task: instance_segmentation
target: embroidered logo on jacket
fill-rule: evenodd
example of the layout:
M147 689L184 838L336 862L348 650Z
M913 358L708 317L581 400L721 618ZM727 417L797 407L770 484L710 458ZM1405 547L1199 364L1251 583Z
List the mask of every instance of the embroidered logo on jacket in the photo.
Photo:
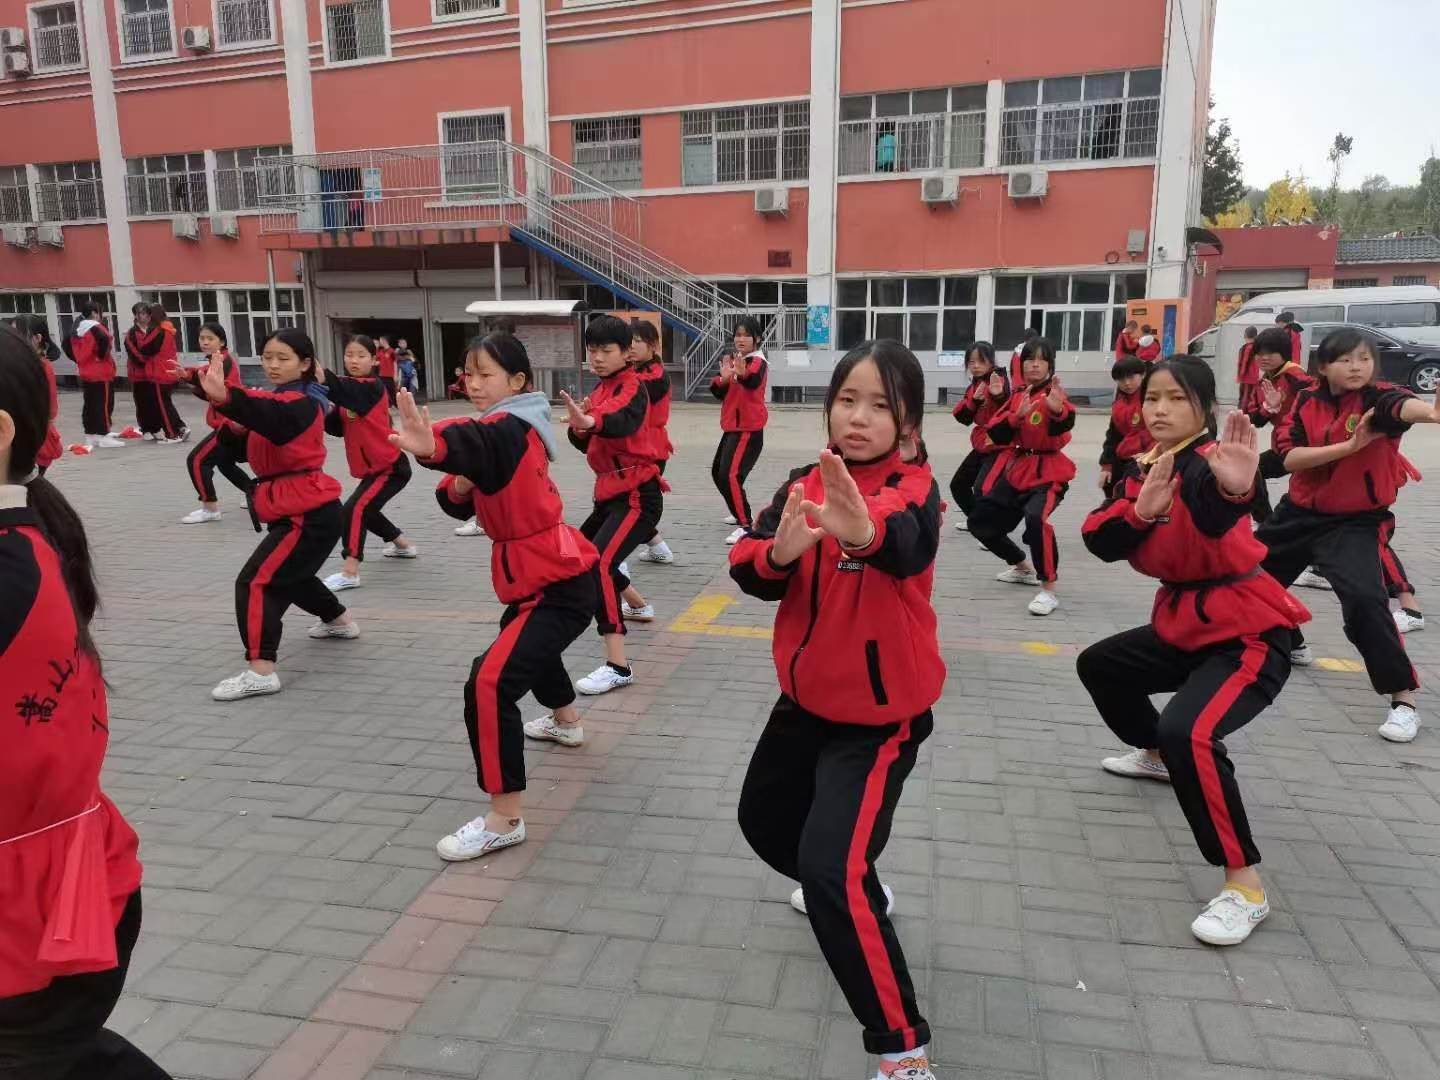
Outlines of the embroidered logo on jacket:
M1042 418L1042 414L1038 411L1034 411L1029 418L1029 423L1032 425L1040 425Z

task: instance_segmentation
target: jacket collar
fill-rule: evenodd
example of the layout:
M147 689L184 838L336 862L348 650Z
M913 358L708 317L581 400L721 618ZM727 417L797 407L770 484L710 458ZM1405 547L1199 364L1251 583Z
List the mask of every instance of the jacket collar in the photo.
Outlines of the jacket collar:
M1207 430L1201 430L1168 451L1177 457L1185 451L1196 449L1211 437ZM1142 455L1136 459L1142 469L1148 468L1157 462L1165 452L1157 443Z
M873 481L881 481L904 467L898 448L889 453L873 460L862 462L845 461L847 469L858 484ZM832 445L829 449L835 453L840 454L839 450Z

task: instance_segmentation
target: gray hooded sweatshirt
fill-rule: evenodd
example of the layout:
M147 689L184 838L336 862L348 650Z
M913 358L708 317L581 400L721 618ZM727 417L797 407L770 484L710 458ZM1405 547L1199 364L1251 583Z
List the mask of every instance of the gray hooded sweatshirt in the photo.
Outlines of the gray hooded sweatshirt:
M499 413L510 413L529 424L539 435L546 448L549 461L557 461L558 441L554 432L550 402L546 395L536 390L507 397L481 414L482 419Z

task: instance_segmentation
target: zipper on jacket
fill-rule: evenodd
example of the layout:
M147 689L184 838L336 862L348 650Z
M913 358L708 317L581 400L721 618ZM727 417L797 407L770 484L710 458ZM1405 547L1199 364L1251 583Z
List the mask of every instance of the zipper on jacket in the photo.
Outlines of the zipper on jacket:
M806 631L792 656L790 667L790 688L792 697L798 704L799 700L797 682L797 668L799 660L812 637L818 620L819 608L819 591L821 572L821 552L819 547L811 550L814 556L814 568L812 576L809 620Z
M888 698L882 678L878 640L866 640L864 647L867 669L875 703L879 706L888 706Z
M514 585L515 581L509 565L508 556L508 544L502 542L500 548L500 559L502 571L504 574L507 584Z
M1367 495L1372 505L1378 505L1379 501L1377 497L1373 476L1371 472L1367 470L1363 475Z

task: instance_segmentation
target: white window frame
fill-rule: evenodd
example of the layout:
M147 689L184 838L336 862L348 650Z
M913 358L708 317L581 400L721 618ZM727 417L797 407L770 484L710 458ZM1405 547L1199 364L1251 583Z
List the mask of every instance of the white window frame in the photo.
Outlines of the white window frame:
M166 0L166 4L171 36L171 49L167 52L161 52L132 55L125 51L125 0L114 0L118 44L120 49L120 65L142 64L159 60L176 58L179 54L179 35L174 14L174 0Z
M1428 278L1426 274L1422 274L1407 275L1397 274L1392 276L1392 286L1406 287L1409 286L1424 286L1428 284Z
M256 351L246 352L241 350L240 324L245 321L245 335L252 351L264 343L256 333L254 320L257 316L267 320L272 333L276 327L297 326L309 333L309 314L305 309L305 288L281 286L276 289L277 301L281 295L289 294L292 300L298 302L298 311L292 302L292 310L284 315L286 321L280 322L280 313L269 311L269 289L264 285L220 289L219 301L222 311L229 310L231 319L228 327L232 354L238 359L256 359L259 355ZM263 310L258 310L250 304L251 295L262 295L264 306ZM238 309L235 302L236 294L245 296Z
M682 110L681 115L681 138L680 185L682 190L713 188L728 190L775 186L787 186L808 183L813 148L810 142L810 99L768 101L739 106L715 106ZM753 179L748 166L748 144L751 138L769 137L772 133L775 140L777 174L773 177ZM730 140L739 139L747 144L745 178L738 180L720 180L719 142L723 138ZM707 142L710 154L710 180L703 182L687 181L685 164L687 147ZM792 177L785 177L785 132L800 132L804 134L805 168ZM742 111L746 114L744 129L722 132L718 130L719 113ZM775 108L777 117L775 127L749 128L750 110ZM686 117L708 116L708 130L701 134L685 134ZM787 126L785 122L786 111L801 105L807 108L806 124Z
M126 159L125 190L127 217L134 219L173 217L184 214L204 216L213 212L213 207L210 202L209 173L202 150L170 154L145 155ZM173 188L167 198L167 210L149 210L148 182L151 177L185 178L189 205L183 208L173 207ZM182 172L144 173L131 173L131 162L182 156L187 162L187 168ZM134 210L131 196L132 184L142 179L147 181L146 210L138 213ZM199 168L188 167L191 157L198 157L202 160ZM205 206L197 206L198 196L204 194ZM198 175L203 183L198 188L193 180Z
M935 344L933 348L911 350L927 353L955 352L959 349L945 349L945 314L950 311L969 311L975 315L975 331L970 343L979 338L980 274L951 272L901 275L865 275L845 276L837 279L833 323L836 347L844 350L840 336L840 315L859 311L865 314L865 327L860 341L873 340L877 337L876 323L879 316L903 316L904 332L900 340L909 348L911 320L914 315L935 316ZM976 299L973 303L946 303L947 281L960 279L975 281ZM937 301L933 304L910 303L909 282L913 280L937 281L938 285ZM899 281L905 290L904 301L899 305L874 303L874 284ZM840 285L859 281L865 285L866 299L864 307L840 303Z
M86 42L83 21L83 13L80 0L41 0L27 5L27 24L31 45L30 54L35 63L35 73L41 75L82 70L87 67ZM80 57L75 64L48 66L42 67L39 63L39 51L36 45L37 40L36 13L43 9L54 8L71 6L75 12L75 24Z
M463 192L451 193L445 148L450 145L469 145L447 143L445 137L446 120L500 116L503 124L504 141L508 142L511 137L511 110L509 106L500 108L443 112L437 114L437 144L440 148L440 165L441 189L439 200L430 206L479 205L493 204L499 201L502 193L498 190L494 198ZM510 164L507 157L501 156L497 187L502 187L510 178L505 176L505 170Z
M216 162L213 176L215 185L211 200L212 213L226 213L240 215L254 215L268 212L258 176L256 181L257 195L257 206L244 205L244 173L263 173L261 168L253 164L222 169L218 163L220 155L236 155L247 152L254 152L258 156L288 158L293 157L293 149L288 143L279 145L239 147L213 151ZM221 174L231 172L236 173L235 187L238 205L232 208L221 205ZM284 167L284 180L288 190L283 193L288 196L295 194L294 187L295 171L294 167ZM270 155L258 155L259 150L278 150L282 153Z
M1067 327L1072 314L1081 314L1081 337L1079 346L1072 347L1062 338L1052 340L1058 352L1108 353L1113 351L1115 340L1122 326L1126 302L1121 284L1127 277L1143 275L1144 271L1133 268L1123 269L1107 266L1102 268L1043 269L1019 274L997 274L994 313L997 317L1001 312L1020 311L1024 313L1025 326L1030 326L1030 316L1037 311L1041 316L1041 335L1048 336L1048 320L1053 315L1062 315ZM1110 280L1106 301L1077 302L1069 299L1074 293L1073 279L1077 276L1108 276ZM1067 282L1067 300L1063 302L1040 302L1034 299L1033 281L1035 277L1064 277ZM1026 283L1026 299L1023 305L1000 302L999 289L1002 279L1023 279ZM1083 342L1083 315L1092 312L1102 313L1099 344L1095 349L1085 348ZM1003 345L996 340L997 352L1013 347L1008 343ZM1113 321L1117 318L1123 319L1117 326Z
M985 145L989 118L985 102L977 108L955 109L954 100L957 91L981 90L982 102L988 97L988 86L984 84L964 84L920 89L843 95L839 106L841 118L837 122L838 178L913 176L939 172L982 172L985 167ZM926 125L930 127L931 162L907 168L903 162L903 142L899 129L906 124L914 126ZM980 122L979 155L973 163L951 164L956 150L957 129L962 118L978 117ZM868 128L868 168L848 171L845 154L847 130ZM880 170L876 161L879 125L895 125L896 159L894 169ZM895 96L904 93L909 99L910 112L904 114L877 116L878 98ZM914 111L915 95L942 92L946 95L946 110ZM843 118L845 101L869 99L869 117L848 120Z
M453 14L443 14L438 10L443 0L429 0L431 19L432 23L440 24L478 22L502 17L508 13L508 0L495 0L497 6L482 11L474 12L461 12Z
M207 287L172 289L150 289L140 290L142 300L151 304L159 303L163 306L170 321L176 328L178 352L188 355L199 355L201 351L198 342L199 327L205 322L220 322L219 295L223 290L217 287ZM183 297L194 297L198 310L184 310L183 301L173 306L164 301L167 293L179 300ZM217 303L211 308L204 308L204 293L211 293ZM194 336L188 334L192 320L194 324Z
M609 116L571 120L571 163L574 168L597 183L617 190L628 191L642 190L644 186L643 165L643 118L637 114L626 114L618 116ZM582 145L588 148L606 148L612 155L606 159L609 164L614 162L614 148L634 146L637 152L635 163L638 167L638 174L633 185L628 183L622 185L596 176L578 162L578 152ZM634 139L623 139L607 138L603 140L581 143L578 138L578 126L586 124L609 125L619 121L636 123L637 133Z
M1006 81L1001 88L999 144L999 165L1001 169L1073 167L1102 167L1157 159L1160 149L1161 107L1164 85L1163 69L1140 67L1131 69L1083 72ZM1095 109L1101 106L1119 104L1117 153L1109 158L1081 155L1083 121L1074 136L1078 155L1046 158L1047 122L1065 111ZM1127 153L1131 110L1138 102L1153 102L1155 110L1155 150L1149 154L1137 155ZM1007 152L1007 133L1012 113L1031 112L1031 155L1024 160L1011 160ZM1081 79L1081 98L1075 101L1045 102L1046 82L1061 82L1070 79ZM1121 95L1090 99L1085 96L1085 80L1117 76L1123 77ZM1032 105L1006 105L1004 95L1011 85L1036 84L1036 102ZM1161 86L1152 94L1132 94L1131 83L1135 74L1159 70ZM1088 148L1093 152L1096 136L1093 123L1088 131Z
M7 224L30 224L36 222L36 199L31 182L30 172L26 165L21 164L0 166L0 171L15 171L19 177L20 183L0 186L0 191L17 193L17 209L24 209L25 215L13 218L0 213L0 222ZM19 205L22 199L24 205Z
M58 162L43 163L35 166L34 196L35 200L34 209L37 221L67 224L105 221L104 189L100 163L96 161ZM93 185L96 197L95 201L97 213L91 216L70 218L60 217L46 217L41 212L45 204L44 190L52 186L59 189L64 184L76 189L75 197L78 210L79 202L78 190L81 185ZM67 167L73 168L80 165L90 166L93 175L84 179L56 180L46 180L42 178L43 170ZM57 194L57 206L61 197Z
M115 343L120 340L118 314L114 310L116 299L114 289L104 290L59 291L55 294L57 315L56 324L53 328L53 340L58 343L69 337L80 318L79 308L88 299L101 298L104 306L103 319Z
M215 51L220 52L262 47L278 43L276 31L276 13L274 0L264 0L268 9L269 34L267 38L233 42L222 39L221 30L223 23L220 13L221 0L212 0L212 25L214 29Z
M382 16L384 53L374 56L361 57L351 60L332 60L332 44L330 32L329 8L338 5L327 0L320 0L320 12L324 65L328 68L339 68L371 64L390 59L392 51L391 13L388 0L379 0ZM358 0L341 0L352 4Z

